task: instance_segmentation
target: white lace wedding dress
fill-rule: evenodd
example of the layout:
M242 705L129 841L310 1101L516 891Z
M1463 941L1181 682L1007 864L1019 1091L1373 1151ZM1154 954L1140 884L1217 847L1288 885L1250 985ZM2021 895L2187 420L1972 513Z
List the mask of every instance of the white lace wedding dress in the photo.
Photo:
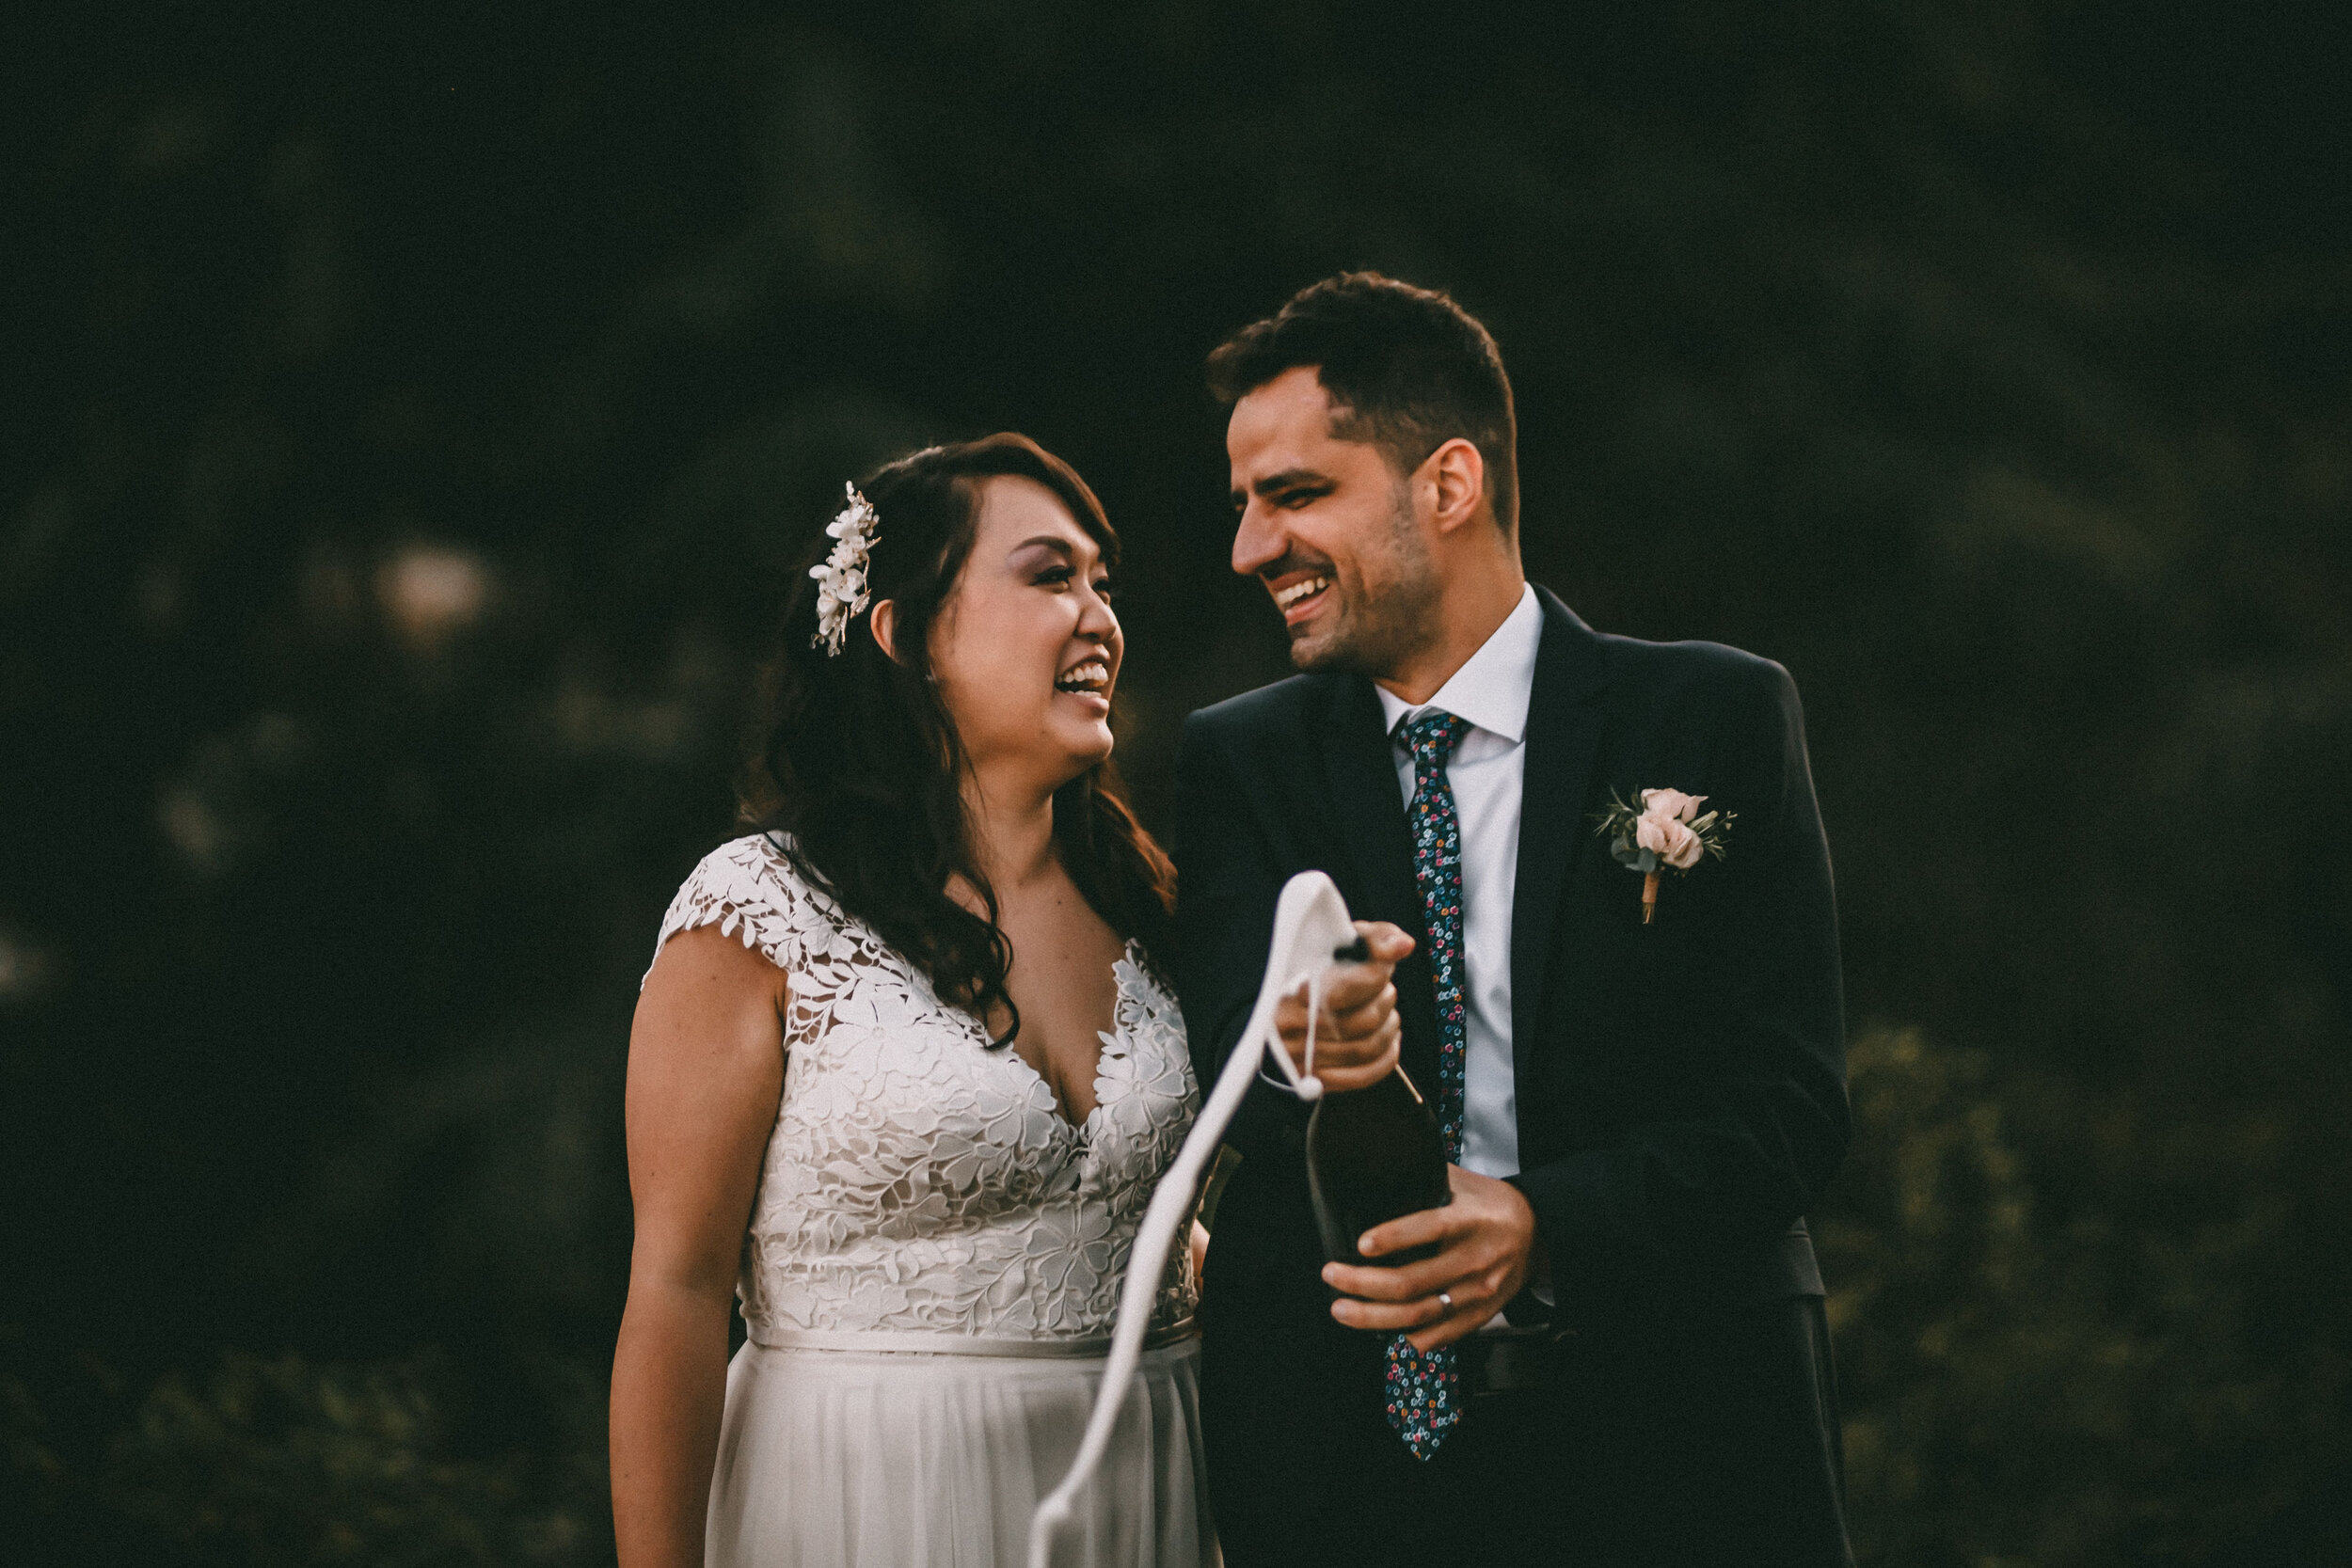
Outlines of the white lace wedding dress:
M744 1245L739 1291L749 1338L732 1361L709 1510L707 1561L715 1568L1018 1568L1035 1503L1067 1470L1090 1411L1137 1222L1199 1107L1180 1012L1131 945L1118 965L1115 1027L1104 1038L1093 1113L1076 1126L1059 1113L1048 1085L1009 1048L992 1049L977 1020L940 1002L924 974L798 874L770 841L755 835L726 844L700 863L669 909L660 937L711 924L760 951L790 976L785 1088ZM1054 1557L1073 1568L1188 1568L1216 1560L1200 1445L1190 1256L1179 1245L1158 1299L1152 1336L1111 1449Z

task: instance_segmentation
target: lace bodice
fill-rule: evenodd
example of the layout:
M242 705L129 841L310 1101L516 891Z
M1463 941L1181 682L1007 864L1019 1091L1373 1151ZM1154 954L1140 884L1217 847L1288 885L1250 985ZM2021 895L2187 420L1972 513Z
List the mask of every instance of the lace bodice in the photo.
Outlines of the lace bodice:
M992 1050L977 1020L939 1001L927 977L819 889L810 886L767 838L750 835L714 849L680 887L660 936L711 924L759 951L789 975L785 1087L745 1243L739 1292L754 1338L771 1330L943 1333L1014 1338L1093 1338L1110 1332L1137 1222L1199 1109L1180 1011L1131 942L1118 965L1114 1030L1103 1035L1094 1111L1078 1126L1058 1113L1050 1085L1009 1047ZM1189 1318L1195 1295L1188 1247L1175 1246L1154 1314L1157 1330Z

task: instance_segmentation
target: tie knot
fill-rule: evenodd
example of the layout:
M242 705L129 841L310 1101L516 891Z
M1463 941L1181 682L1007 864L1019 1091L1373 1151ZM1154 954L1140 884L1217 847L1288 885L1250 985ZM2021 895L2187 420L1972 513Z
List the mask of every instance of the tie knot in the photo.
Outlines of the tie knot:
M1467 721L1442 711L1434 710L1401 726L1401 733L1415 762L1423 767L1444 767L1469 727Z

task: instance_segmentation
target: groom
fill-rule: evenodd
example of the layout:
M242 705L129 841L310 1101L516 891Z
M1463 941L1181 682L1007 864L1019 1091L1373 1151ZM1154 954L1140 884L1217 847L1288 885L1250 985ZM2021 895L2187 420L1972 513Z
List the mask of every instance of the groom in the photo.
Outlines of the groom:
M1513 394L1492 338L1446 296L1364 273L1318 282L1211 356L1210 385L1228 405L1236 572L1262 580L1285 624L1297 676L1192 715L1179 761L1180 987L1200 1082L1212 1082L1249 1013L1283 882L1308 867L1331 874L1357 916L1404 930L1351 968L1317 1059L1341 1083L1388 1049L1391 962L1404 1068L1430 1094L1454 1155L1452 1205L1381 1226L1359 1243L1369 1258L1435 1242L1437 1255L1400 1268L1326 1265L1301 1163L1308 1107L1262 1075L1228 1136L1241 1159L1221 1197L1205 1274L1203 1403L1213 1499L1228 1564L1470 1567L1495 1562L1847 1564L1837 1414L1820 1278L1803 1218L1840 1162L1848 1138L1839 968L1831 879L1793 683L1777 664L1713 643L1651 643L1597 633L1520 570ZM1692 816L1724 812L1723 854L1664 876L1645 914L1645 879L1595 833L1595 815L1648 789L1706 798L1679 814L1663 799L1644 841L1687 862Z

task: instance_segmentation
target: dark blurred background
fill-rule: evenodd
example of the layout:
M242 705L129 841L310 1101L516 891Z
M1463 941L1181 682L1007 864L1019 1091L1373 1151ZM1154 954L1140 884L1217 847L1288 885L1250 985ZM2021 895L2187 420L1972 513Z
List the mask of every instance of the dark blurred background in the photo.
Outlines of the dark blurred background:
M1075 462L1126 536L1122 762L1155 822L1182 715L1286 670L1263 594L1229 578L1220 417L1200 388L1203 351L1319 275L1365 264L1451 290L1493 328L1518 382L1530 572L1607 630L1730 641L1786 662L1802 685L1842 895L1860 1139L1824 1211L1857 1544L1873 1566L2352 1561L2346 969L2352 951L2352 144L2341 8L2054 0L1380 9L1289 0L947 0L814 8L26 8L7 24L0 596L0 1560L49 1564L592 1563L608 1559L600 1403L629 1243L618 1093L633 990L675 882L731 826L739 710L789 572L850 476L917 443L1017 426Z

